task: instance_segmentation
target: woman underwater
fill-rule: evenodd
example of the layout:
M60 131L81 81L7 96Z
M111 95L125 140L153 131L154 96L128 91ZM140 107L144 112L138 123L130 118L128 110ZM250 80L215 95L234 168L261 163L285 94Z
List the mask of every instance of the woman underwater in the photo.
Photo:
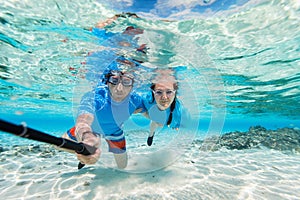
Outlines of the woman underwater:
M151 91L143 97L143 102L147 110L147 111L144 115L151 120L150 127L150 132L147 141L148 146L152 146L155 130L160 126L167 126L177 130L181 127L187 124L187 123L190 118L190 116L186 109L183 106L182 102L177 98L178 82L177 82L172 69L161 69L156 71L155 76L150 87Z

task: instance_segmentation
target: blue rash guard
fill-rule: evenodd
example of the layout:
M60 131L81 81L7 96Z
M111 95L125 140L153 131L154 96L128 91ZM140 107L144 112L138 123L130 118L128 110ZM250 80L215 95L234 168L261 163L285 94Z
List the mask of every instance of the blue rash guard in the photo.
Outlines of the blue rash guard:
M125 121L128 120L131 115L137 109L142 108L142 112L144 112L145 108L142 102L142 98L137 94L135 92L131 92L127 98L121 102L117 102L111 99L107 85L100 85L91 92L86 93L83 97L80 104L79 109L78 115L88 113L95 115L92 128L95 133L103 135L106 139L111 140L116 140L123 135L122 127Z
M91 33L92 31L92 34L96 36L99 40L99 42L102 42L114 36L115 34L111 32L107 32L105 29L101 28L92 28Z
M146 94L148 95L143 96L143 103L147 110L149 115L150 119L156 122L161 124L166 125L170 114L170 108L167 109L163 111L159 109L156 102L153 98L151 94L152 93ZM172 120L170 126L172 128L178 128L186 126L190 118L190 116L188 112L183 106L181 102L176 98L175 100L176 102L175 108L174 108L172 116Z

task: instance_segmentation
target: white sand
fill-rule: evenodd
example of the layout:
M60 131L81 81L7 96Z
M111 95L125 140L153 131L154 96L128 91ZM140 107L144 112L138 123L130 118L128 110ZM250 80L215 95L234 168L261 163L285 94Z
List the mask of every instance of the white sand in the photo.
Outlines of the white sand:
M173 164L163 169L148 173L129 173L102 167L100 162L95 166L86 167L78 171L75 156L71 154L55 151L55 155L48 157L44 152L42 158L40 153L29 153L20 155L12 155L12 151L0 153L0 196L4 199L73 199L188 199L273 199L300 199L300 154L284 153L272 150L224 150L213 152L207 152L199 151L197 145L191 145L192 147Z

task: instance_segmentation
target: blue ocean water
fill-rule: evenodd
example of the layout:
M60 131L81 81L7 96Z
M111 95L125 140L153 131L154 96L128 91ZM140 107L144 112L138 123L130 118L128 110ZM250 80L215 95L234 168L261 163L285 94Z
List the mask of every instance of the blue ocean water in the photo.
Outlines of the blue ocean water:
M101 41L88 30L98 22L124 11L136 12L142 18L138 19L122 19L109 29L113 32L121 31L124 26L133 24L144 29L144 33L139 39L139 44L146 43L149 48L148 58L141 58L137 55L131 55L148 61L149 68L154 66L161 67L186 66L187 70L177 73L182 84L179 95L199 124L196 135L219 134L236 130L245 131L251 126L259 125L272 129L283 127L299 128L300 99L299 36L299 2L295 0L291 1L250 1L218 0L178 3L170 1L164 3L157 1L125 1L118 3L111 1L86 1L85 2L44 1L6 1L1 3L0 24L0 115L2 119L18 124L25 121L28 126L59 136L74 123L75 103L79 96L80 85L84 82L85 66L82 64L89 52L95 51L105 45L106 40ZM135 125L147 129L147 121L137 115L132 118ZM143 88L143 78L136 90ZM131 50L123 49L129 55ZM144 79L147 74L141 75Z
M0 196L10 199L174 199L299 199L299 156L300 70L299 66L300 22L300 0L104 0L71 1L55 0L24 1L18 0L1 1L0 9L0 118L19 125L24 122L30 127L52 135L59 136L74 124L78 102L82 94L93 85L86 77L88 66L86 62L91 52L106 50L118 51L130 57L144 61L144 66L136 77L135 90L139 92L147 91L152 69L171 67L175 69L179 84L178 96L192 115L195 126L176 131L166 127L156 132L153 145L149 147L146 142L149 132L149 121L139 114L134 116L124 125L129 159L128 166L124 171L116 169L112 154L107 152L107 144L103 140L100 160L94 165L77 170L78 161L74 155L57 150L52 146L19 137L0 131ZM91 30L97 23L122 12L136 12L141 18L121 18L106 28L111 33L121 33L129 24L143 29L144 33L134 38L137 45L147 44L147 55L137 53L130 47L112 48L120 40L110 40L95 35ZM98 63L103 65L107 57L102 56Z

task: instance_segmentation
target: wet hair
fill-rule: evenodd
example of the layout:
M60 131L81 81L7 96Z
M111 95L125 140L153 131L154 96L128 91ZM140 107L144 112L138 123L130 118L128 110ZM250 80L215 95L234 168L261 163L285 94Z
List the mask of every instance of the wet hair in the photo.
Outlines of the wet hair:
M112 70L111 70L106 74L104 75L104 79L101 81L107 85L108 83L109 78L112 76Z
M175 92L175 96L173 101L170 106L170 112L166 125L170 126L169 125L171 124L173 116L173 112L175 108L177 99L176 94ZM154 91L155 85L155 83L152 83L150 87L152 91L153 89ZM152 101L149 103L153 103L155 100L153 92L151 92L152 96ZM177 90L178 88L178 84L176 83L174 83L174 89Z
M122 55L123 56L120 56L111 62L111 63L104 71L101 77L101 81L102 83L107 84L108 80L113 74L113 72L119 72L121 76L122 75L126 74L129 72L133 69L139 66L138 62L137 62L134 60L126 58ZM123 66L121 65L126 66L130 69L123 70L119 67Z

